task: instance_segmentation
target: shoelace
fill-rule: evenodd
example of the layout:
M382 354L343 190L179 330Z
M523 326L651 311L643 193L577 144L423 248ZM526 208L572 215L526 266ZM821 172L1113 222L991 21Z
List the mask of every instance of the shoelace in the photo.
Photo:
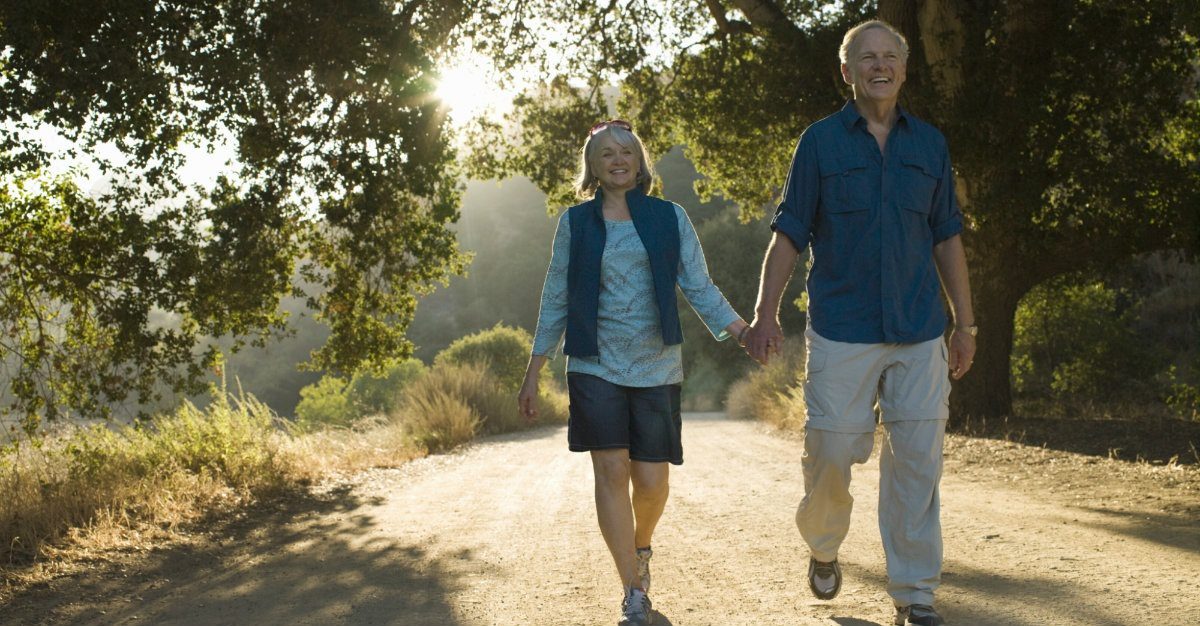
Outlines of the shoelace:
M649 602L648 597L645 593L634 590L628 595L625 600L624 612L626 617L643 617L647 614L649 609L648 604Z

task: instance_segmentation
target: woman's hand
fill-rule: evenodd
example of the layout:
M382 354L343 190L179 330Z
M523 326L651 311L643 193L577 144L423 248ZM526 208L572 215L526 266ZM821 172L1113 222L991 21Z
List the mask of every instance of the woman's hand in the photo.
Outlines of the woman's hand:
M527 423L533 423L538 415L538 394L539 378L537 372L530 375L527 374L518 394L518 402L520 414L524 417Z
M518 405L519 411L528 424L532 424L538 414L537 404L538 400L538 390L540 371L547 361L549 357L533 354L530 358L521 388L518 395Z

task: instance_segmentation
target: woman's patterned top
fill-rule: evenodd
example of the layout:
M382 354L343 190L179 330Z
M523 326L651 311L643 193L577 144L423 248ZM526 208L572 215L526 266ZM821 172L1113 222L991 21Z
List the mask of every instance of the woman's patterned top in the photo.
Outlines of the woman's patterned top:
M681 345L667 345L663 343L648 256L631 220L615 221L605 219L606 241L602 258L597 328L599 356L567 356L567 372L595 375L615 384L634 387L649 387L683 382ZM710 278L701 246L692 223L682 208L674 204L679 227L680 261L677 283L684 296L716 339L723 340L730 336L724 329L740 318ZM554 240L552 256L542 292L540 311L532 351L535 355L550 356L557 348L565 331L567 316L567 269L570 253L569 213L564 212L560 218Z

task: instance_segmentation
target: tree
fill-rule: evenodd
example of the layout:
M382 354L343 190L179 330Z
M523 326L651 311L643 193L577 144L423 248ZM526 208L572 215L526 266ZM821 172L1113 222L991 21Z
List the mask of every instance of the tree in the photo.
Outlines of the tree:
M698 187L702 195L719 194L737 203L745 220L769 209L783 182L792 147L804 127L837 109L849 94L839 76L836 50L847 27L876 14L902 28L912 47L902 104L946 133L955 165L958 195L968 221L966 236L979 335L974 371L957 386L952 405L955 415L995 416L1011 413L1010 363L1015 307L1031 288L1057 275L1112 266L1140 252L1163 249L1200 250L1200 99L1198 95L1200 8L1194 3L1160 0L1021 1L891 0L840 3L836 8L805 0L707 0L657 9L655 36L640 43L620 36L625 17L649 11L650 2L612 2L579 38L581 64L595 58L594 84L620 78L624 92L619 114L630 116L657 153L681 144L706 179ZM599 100L595 88L580 90L551 89L517 110L536 130L523 135L524 145L509 145L510 162L519 165L530 155L558 156L563 138L555 129L570 127L575 146ZM571 170L572 161L549 158L559 181ZM565 125L554 112L573 111L578 119Z
M300 291L298 276L316 287L304 296L333 333L313 357L314 367L345 373L407 357L413 348L404 336L419 293L464 265L447 224L456 218L460 189L443 113L433 95L436 62L466 30L475 8L464 1L288 0L134 0L118 3L53 2L0 2L0 313L0 360L5 370L7 411L21 416L31 431L42 418L62 414L107 415L111 401L152 401L164 381L178 390L196 390L209 368L220 368L220 352L205 337L233 336L260 344L287 327L279 299ZM199 152L225 144L234 155L213 185L190 184L182 172L187 149ZM74 159L85 164L70 172L56 173L57 164ZM70 147L56 152L54 134L64 137Z

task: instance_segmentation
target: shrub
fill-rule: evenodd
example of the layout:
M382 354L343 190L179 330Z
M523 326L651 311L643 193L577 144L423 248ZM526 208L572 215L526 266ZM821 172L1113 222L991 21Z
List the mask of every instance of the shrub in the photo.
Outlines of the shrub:
M790 429L803 427L805 411L803 389L800 380L803 375L804 351L789 345L782 358L776 356L767 366L754 369L745 377L731 385L726 398L727 413L735 419L758 419L779 428Z
M1132 328L1136 313L1136 303L1129 293L1107 287L1103 282L1080 282L1079 276L1066 276L1048 282L1032 290L1022 301L1016 313L1014 341L1012 354L1014 391L1027 395L1064 399L1074 396L1105 400L1136 393L1149 385L1156 370L1154 363L1156 356L1151 348L1138 339Z
M300 390L301 400L296 408L297 426L302 430L309 431L325 426L348 426L360 415L350 397L348 384L344 379L327 375L314 384L306 386Z
M448 442L452 439L446 432L462 432L466 417L456 404L445 398L451 398L468 408L478 421L472 433L493 434L528 428L529 424L518 411L516 393L500 384L492 372L479 362L462 365L438 364L426 375L412 384L405 395L405 401L394 418L409 425L410 433L416 441ZM540 391L538 423L560 423L566 420L567 402L565 395L553 381L544 381ZM437 414L438 410L447 410L446 415ZM459 439L454 445L465 442ZM426 448L430 453L437 450Z
M1190 383L1178 375L1176 366L1171 366L1166 373L1168 390L1165 399L1167 406L1180 418L1192 421L1200 421L1200 384ZM1196 368L1193 372L1200 372L1200 368ZM1197 378L1193 374L1193 379Z
M400 404L405 388L412 382L425 374L428 368L418 359L411 358L398 362L386 368L380 374L364 373L356 374L351 381L348 390L348 397L358 416L393 412Z
M515 394L522 382L532 347L532 339L526 330L504 326L498 322L493 328L462 337L454 342L435 357L434 365L451 365L482 364L488 367L499 383L507 390Z
M413 441L424 450L433 453L449 450L473 439L481 423L478 413L463 399L446 390L435 387L426 387L419 392L410 395L407 402L408 408L407 424Z

